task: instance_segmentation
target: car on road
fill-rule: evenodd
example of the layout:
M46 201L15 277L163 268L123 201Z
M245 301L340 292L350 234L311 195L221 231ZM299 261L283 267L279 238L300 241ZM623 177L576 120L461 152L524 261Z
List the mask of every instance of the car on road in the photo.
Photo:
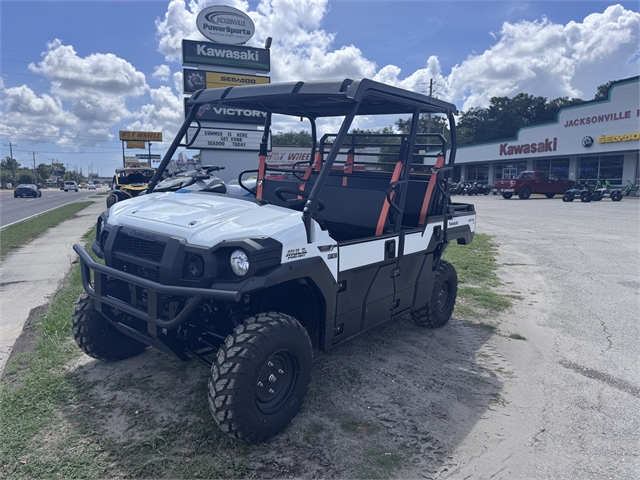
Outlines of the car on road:
M87 187L90 190L96 190L96 184L92 183L89 183Z
M65 181L64 186L64 191L66 192L70 190L74 190L77 192L79 191L78 186L76 182L74 181Z
M35 197L33 198L41 197L41 192L37 186L33 184L19 184L14 190L14 198L21 197Z
M85 183L80 183L79 186L80 189L87 189L87 184Z

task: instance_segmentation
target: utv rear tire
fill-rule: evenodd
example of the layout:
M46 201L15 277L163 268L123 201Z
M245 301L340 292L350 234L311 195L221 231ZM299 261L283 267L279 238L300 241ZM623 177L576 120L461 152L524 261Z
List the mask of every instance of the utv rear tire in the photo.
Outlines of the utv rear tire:
M513 195L512 193L502 193L502 197L505 199L511 199Z
M84 292L79 297L73 309L71 320L71 324L74 338L79 347L89 356L105 362L114 362L136 356L146 349L145 344L125 335L109 324L106 318L95 309L94 300Z
M580 198L581 202L583 202L587 203L592 201L592 197L590 192L588 191L581 193Z
M221 347L212 366L208 397L210 409L216 422L224 432L249 443L261 442L283 430L297 413L306 394L311 376L312 358L312 345L305 328L293 317L276 312L258 314L248 319L241 325L237 326Z
M614 191L613 191L610 196L611 200L615 202L622 200L622 192L618 190Z
M574 199L574 194L569 192L568 192L564 194L562 198L563 202L572 202Z
M519 191L518 195L520 199L525 200L529 198L531 194L531 190L530 187L526 186L525 186Z
M446 324L450 318L454 308L457 295L457 274L454 267L448 261L441 261L440 265L437 271L431 298L428 304L417 310L411 312L412 318L416 324L427 327L438 328Z
M107 197L106 202L107 208L109 208L115 204L116 202L117 204L118 199L116 195L111 194Z

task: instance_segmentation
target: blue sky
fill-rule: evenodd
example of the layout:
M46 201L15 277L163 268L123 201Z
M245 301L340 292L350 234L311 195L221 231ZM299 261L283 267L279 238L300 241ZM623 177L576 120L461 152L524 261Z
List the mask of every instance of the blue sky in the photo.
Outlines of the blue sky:
M426 91L430 77L436 81L436 94L463 109L487 105L491 96L524 92L549 98L564 96L592 99L599 84L638 74L640 16L637 2L564 1L520 2L454 1L242 0L219 1L197 0L191 4L181 1L4 1L0 2L0 132L2 159L9 154L9 143L16 145L13 156L26 165L35 150L37 163L49 163L51 158L84 168L93 163L108 172L121 163L122 152L117 130L125 129L163 131L165 142L152 150L162 154L179 125L181 114L181 63L176 48L181 38L203 39L195 28L194 17L203 6L223 4L239 7L253 17L257 31L250 44L261 45L267 36L273 37L271 81L365 76L406 88ZM300 129L300 124L280 124L281 129Z

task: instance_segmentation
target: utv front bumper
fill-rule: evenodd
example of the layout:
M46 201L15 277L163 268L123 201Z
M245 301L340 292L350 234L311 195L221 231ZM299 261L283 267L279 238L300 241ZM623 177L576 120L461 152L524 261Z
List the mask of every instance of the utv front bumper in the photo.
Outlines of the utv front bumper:
M79 256L84 290L95 300L96 310L103 312L103 305L115 308L124 313L166 329L175 328L185 321L206 299L238 302L243 297L239 290L230 290L166 285L97 263L90 256L80 245L75 244L73 248ZM169 298L180 298L185 300L184 307L172 318L167 318L163 313L163 306ZM109 284L118 280L128 287L129 291L127 297L131 299L127 301L109 293ZM145 301L141 302L142 297Z

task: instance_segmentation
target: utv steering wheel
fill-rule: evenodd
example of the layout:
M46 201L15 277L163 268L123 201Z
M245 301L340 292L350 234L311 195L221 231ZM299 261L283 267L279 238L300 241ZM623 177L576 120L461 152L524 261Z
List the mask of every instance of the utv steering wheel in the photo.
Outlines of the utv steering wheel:
M285 187L279 187L275 189L275 193L276 197L286 203L291 208L297 210L302 210L306 204L306 202L309 196L309 192L301 191L297 189ZM324 202L318 198L318 211L324 210L325 206ZM288 194L286 193L290 194L303 197L303 199L291 198L286 198L284 194Z

